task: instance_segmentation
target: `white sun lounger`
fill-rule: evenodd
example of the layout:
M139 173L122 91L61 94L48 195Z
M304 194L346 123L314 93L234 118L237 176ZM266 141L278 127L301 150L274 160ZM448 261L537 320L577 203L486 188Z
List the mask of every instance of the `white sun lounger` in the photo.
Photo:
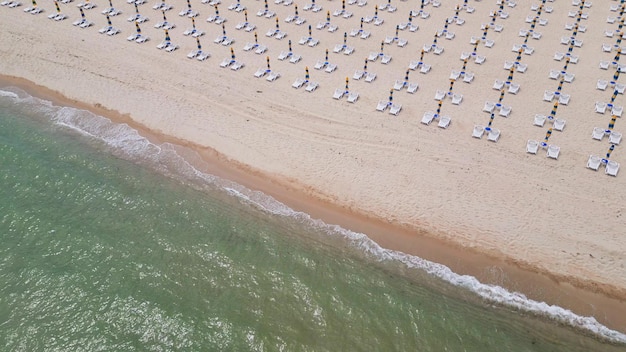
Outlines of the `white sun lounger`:
M499 139L501 134L499 129L491 128L488 133L487 140L490 141L494 142L498 142Z
M386 101L380 100L377 105L376 110L382 112L388 107L388 101Z
M439 118L438 127L445 129L449 126L451 122L451 118L448 116L442 116Z
M365 82L369 83L373 82L376 78L377 77L376 73L368 72L365 77Z
M550 145L547 147L547 151L546 154L548 158L558 159L558 157L560 153L560 147L559 147L555 145Z
M436 94L435 95L434 100L441 101L446 97L446 92L442 90L436 90Z
M405 85L405 82L401 80L396 80L393 86L393 89L397 91L401 90Z
M622 133L612 131L609 135L609 143L616 144L614 145L619 145L621 141L622 137Z
M620 164L614 161L609 160L606 165L605 168L605 174L612 176L617 176L620 166Z
M379 55L379 53L375 52L370 52L370 53L367 59L369 61L376 61Z
M390 109L389 113L395 116L397 116L401 110L402 108L402 104L393 103L390 108Z
M473 81L474 77L474 73L468 72L466 72L463 77L463 82L467 83L471 83Z
M541 127L543 127L547 118L546 117L545 115L537 114L536 114L534 118L534 120L533 125Z
M472 132L472 137L476 138L481 139L484 133L484 128L483 126L475 125Z
M492 113L495 108L495 103L488 101L486 101L484 105L483 110L485 112Z
M337 66L338 65L330 63L332 64L328 64L325 70L325 72L330 73L334 72L337 68Z
M597 82L596 87L596 89L604 91L608 87L608 83L610 83L606 80L599 79Z
M266 75L267 74L267 70L263 67L257 70L254 75L256 78L260 78Z
M428 73L431 69L431 65L427 64L422 64L420 69L420 73L424 74Z
M566 121L562 119L558 118L557 118L553 120L553 128L558 131L563 131L564 127L565 127Z
M392 59L391 55L386 54L382 56L381 63L386 64L388 64Z
M596 100L595 107L595 112L602 114L603 114L606 112L607 104L603 102L597 101Z
M231 70L237 71L245 66L245 64L241 62L236 61L230 66Z
M614 105L611 110L611 114L616 116L621 117L623 112L623 106L616 106Z
M500 108L499 115L504 117L508 117L510 114L512 109L511 106L502 105Z
M519 92L520 88L520 84L512 83L511 83L508 88L508 92L512 94L517 94Z
M534 140L528 140L527 143L526 149L527 153L534 154L536 154L538 150L539 146L539 142L538 142Z
M559 95L559 100L558 98L559 104L565 105L568 105L571 96L569 94L565 94L563 93Z
M359 80L364 76L365 72L360 70L356 70L353 76L353 79L358 80Z
M606 134L604 129L600 127L594 127L593 131L592 132L592 139L598 140L602 140Z
M281 76L280 73L273 71L272 70L266 78L267 81L272 82L279 78Z
M504 86L505 82L501 80L496 79L492 87L495 90L501 90Z
M455 94L452 95L452 104L456 105L460 105L463 99L463 96L464 95L455 93Z
M418 88L418 84L416 83L409 83L408 87L407 88L407 92L412 94L416 92Z
M432 111L428 111L424 113L422 118L421 121L422 124L428 125L434 120L435 116L435 115Z
M347 101L351 103L355 103L358 99L359 97L359 93L355 92L349 92L347 99Z
M598 156L594 155L590 155L588 159L587 166L587 168L597 171L602 163L602 158L601 158Z
M343 89L337 88L339 89L336 89L333 95L333 98L337 100L341 99L344 95L345 94L345 90Z
M555 95L554 92L546 90L544 91L543 100L546 101L551 102L554 98Z
M297 54L293 54L295 55L292 55L289 61L289 62L294 64L299 62L301 60L302 56Z
M301 78L297 78L292 85L292 87L297 89L301 87L302 87L305 82L305 80Z
M306 87L305 90L308 92L312 92L316 90L319 85L317 82L309 82Z

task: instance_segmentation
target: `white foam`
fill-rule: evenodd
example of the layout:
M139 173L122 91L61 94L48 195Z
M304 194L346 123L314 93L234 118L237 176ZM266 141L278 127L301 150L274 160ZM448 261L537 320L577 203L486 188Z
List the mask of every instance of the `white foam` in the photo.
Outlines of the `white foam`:
M511 292L499 286L483 284L472 276L456 274L446 266L404 253L383 248L364 234L355 232L311 218L308 214L296 211L262 192L254 191L243 186L199 171L176 152L176 146L166 143L159 145L152 143L126 124L117 124L104 117L95 115L90 112L73 108L53 106L50 102L29 96L21 97L23 93L0 90L0 96L7 96L23 103L37 104L41 111L48 113L53 122L105 143L114 154L142 164L146 163L169 176L220 187L229 194L270 214L287 217L316 228L321 229L331 236L341 236L349 240L352 244L381 261L393 261L401 263L410 268L418 269L458 287L469 290L489 302L495 303L550 318L564 324L591 332L612 342L626 343L626 334L612 330L601 324L594 317L583 317L561 307L533 300L518 292Z

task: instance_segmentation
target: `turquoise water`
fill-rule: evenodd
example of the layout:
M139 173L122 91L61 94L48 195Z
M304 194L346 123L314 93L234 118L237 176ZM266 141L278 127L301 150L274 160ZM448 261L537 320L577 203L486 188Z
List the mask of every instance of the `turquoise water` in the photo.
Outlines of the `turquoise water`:
M184 160L177 146L151 144L130 128L77 109L57 107L13 89L0 90L0 310L0 350L7 351L620 351L625 346L606 342L626 339L589 318L579 317L557 307L551 307L450 272L444 266L380 248L364 236L310 219L306 214L297 213L264 195L196 171Z

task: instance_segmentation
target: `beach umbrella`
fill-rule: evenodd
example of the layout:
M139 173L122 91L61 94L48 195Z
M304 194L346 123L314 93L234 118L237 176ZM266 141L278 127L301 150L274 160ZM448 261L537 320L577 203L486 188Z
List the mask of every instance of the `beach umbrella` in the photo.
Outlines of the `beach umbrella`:
M298 12L298 8L297 3L295 6L294 4L295 12L295 17L298 17L299 13Z
M328 49L326 49L325 52L325 62L328 62Z
M491 126L495 118L495 114L493 113L491 113L489 122L488 123L488 127L492 127Z
M330 23L330 11L327 11L326 20L327 23Z
M435 32L434 37L433 44L436 44L437 42L437 38L438 34L439 33Z
M561 92L560 91L562 90L563 82L564 84L564 79L561 79L558 86L557 91Z
M378 12L378 5L375 5L375 11L374 16L376 19Z
M268 4L267 0L265 0L264 2L264 6L266 13L268 10Z
M342 10L345 10L345 0L342 0Z
M549 139L552 133L552 128L549 128L546 133L545 138L544 136L544 140L546 143Z
M190 0L187 0L187 3L188 9L191 9L191 5Z
M139 11L137 2L135 2L133 3L136 11L136 14L139 14Z
M247 24L248 21L248 15L247 10L244 10L244 19Z
M477 49L477 47L479 42L478 39L474 45L474 47L473 52L476 53Z
M169 33L167 29L165 29L165 41L169 43L171 40L170 35L169 37Z
M504 97L505 93L505 92L504 88L500 90L499 103L501 103Z
M463 61L464 63L462 67L462 70L465 71L468 60L468 58L465 58Z
M608 150L606 154L606 159L609 159L612 152L615 148L615 145L613 144L612 143Z
M360 22L360 29L362 32L364 21L363 17L361 17Z
M553 110L552 108L550 115L553 117L555 116L559 105L558 100L557 100L553 106Z
M424 49L421 49L420 60L418 61L422 62L423 60L423 58L425 51Z
M292 45L291 40L288 40L288 47L290 54L292 51Z
M270 60L269 56L266 56L267 67L267 71L271 71L270 66Z
M455 80L454 79L450 79L449 92L451 92L452 91Z
M278 17L276 17L275 25L277 32L279 29L279 21Z
M617 51L617 52L613 60L613 61L617 61L615 62L619 61L621 53L621 51Z
M311 25L309 25L308 28L309 38L312 37L312 32Z
M217 5L214 5L215 11L216 18L217 17L219 17L219 10Z
M165 22L167 22L166 14L164 10L162 10L162 15L164 23Z
M234 61L235 61L235 55L234 50L231 46L230 50L231 54L231 60Z
M617 118L616 114L615 116L614 114L611 118L610 122L608 126L608 129L611 130L613 129Z
M254 33L255 43L259 44L258 43L258 36L256 30Z
M224 23L222 23L223 36L226 37L226 32Z
M112 0L109 0L109 3L110 7L113 7L112 2Z
M196 39L198 51L201 51L201 46L200 42L199 37L196 37Z
M384 41L381 41L381 46L380 53L382 54L383 53L384 45Z
M420 10L421 9L422 10L424 8L425 4L425 0L421 0Z
M136 20L135 22L137 34L141 35L139 34L141 34L141 30L139 26L139 24Z
M441 110L442 104L443 103L441 100L438 102L438 106L436 110L437 115L439 115Z
M54 2L57 12L58 13L60 13L61 12L57 1L55 0Z
M81 12L81 17L84 21L85 18L85 15L83 9L81 8L79 8L80 14Z
M412 22L412 20L413 16L412 11L409 12L408 23L411 24Z
M112 26L112 23L110 19L109 15L106 15L107 22L109 26Z
M512 67L509 72L509 75L507 79L508 82L512 81L514 72L514 69L516 68Z
M305 68L305 79L308 83L309 78L310 78L309 74L309 70L307 65Z
M398 38L399 32L399 25L396 25L395 36L397 38Z
M393 100L393 89L390 89L389 98L389 99L390 104Z
M406 70L404 81L407 82L408 82L409 76L410 69L409 71L407 68L407 72Z
M619 91L615 90L611 98L611 102L612 104L615 100L617 96L618 92Z
M344 32L343 44L344 46L345 47L347 43L347 32Z
M460 5L457 4L455 8L455 15L458 16L459 14L460 9Z
M195 21L194 17L191 18L192 22L192 26L194 30L196 29L195 22Z
M349 91L349 77L346 77L345 83L346 81L345 88L346 92Z
M616 81L619 77L620 72L619 68L617 71L616 69L615 75L614 73L613 80L615 80Z

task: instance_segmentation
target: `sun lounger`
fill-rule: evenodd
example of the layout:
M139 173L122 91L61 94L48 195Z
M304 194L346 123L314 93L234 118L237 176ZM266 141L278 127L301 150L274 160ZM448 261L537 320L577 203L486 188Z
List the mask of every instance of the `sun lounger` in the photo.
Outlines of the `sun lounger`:
M487 140L489 141L496 142L499 140L500 136L501 135L500 130L494 128L490 128L489 132L488 130Z
M312 39L309 39L308 44L309 47L314 47L319 44L319 40L314 38L310 38Z
M281 76L280 73L272 71L271 71L266 78L267 81L272 82L279 78Z
M393 103L390 108L389 113L395 116L397 116L401 110L402 108L402 104Z
M418 88L418 84L416 83L409 83L407 88L407 92L412 94L416 92Z
M486 61L486 57L485 56L477 55L476 54L475 60L474 60L476 64L480 64L479 65L485 62Z
M431 70L431 65L427 64L422 64L420 69L420 73L426 74L427 73Z
M292 85L292 87L297 89L301 87L302 87L305 82L305 80L301 78L297 78Z
M354 47L348 46L346 46L343 52L344 55L350 55L355 52L353 51L355 50Z
M337 46L336 44L333 50L334 53L338 53L342 51L344 48L345 47L341 44L337 44Z
M623 106L616 106L614 105L611 110L611 114L615 116L621 117L623 112Z
M435 117L435 113L432 112L432 111L428 111L424 113L422 118L421 121L422 124L428 125L433 121Z
M516 94L518 93L520 89L520 85L519 84L511 83L508 88L508 92L512 94Z
M455 93L455 94L452 95L452 100L451 98L452 104L456 105L460 105L463 99L463 96L464 95Z
M601 141L604 137L606 134L604 129L600 127L594 127L593 131L592 132L592 139L599 140Z
M318 60L314 66L315 69L320 70L326 67L326 62L322 60Z
M560 153L560 147L559 147L555 145L548 145L546 154L548 158L557 159Z
M528 65L520 63L521 64L518 64L516 68L517 72L524 73L526 72Z
M574 82L573 81L575 77L575 74L571 73L565 73L563 76L563 80L568 83Z
M337 66L336 64L328 64L325 70L325 72L330 73L334 72L336 70Z
M384 19L379 17L375 19L374 20L374 25L379 26L383 24L384 23Z
M554 92L546 90L544 91L543 100L546 101L551 102L554 98L555 95Z
M244 51L249 51L258 45L258 44L252 42L248 42L243 48Z
M596 87L596 89L604 91L607 87L609 82L606 80L599 79L597 82Z
M595 106L595 112L602 114L604 114L606 111L607 106L606 103L598 101L596 101Z
M444 49L443 47L439 46L435 46L434 50L433 48L433 53L437 55L441 55L443 53Z
M466 72L463 77L463 82L467 83L471 83L473 81L474 77L474 73L468 72Z
M388 64L392 59L391 55L386 54L382 56L381 63L386 64Z
M405 85L405 82L401 80L396 80L394 85L393 88L394 90L398 91L402 89Z
M597 171L602 163L602 158L601 158L598 156L594 155L590 155L587 162L587 168Z
M568 105L569 104L570 96L569 94L562 94L564 93L560 94L558 99L559 103L560 104L564 105Z
M534 120L533 125L537 126L542 127L544 126L546 119L546 115L536 114L534 118Z
M614 161L609 160L606 165L605 168L605 174L612 176L617 176L620 166L620 164Z
M509 106L502 105L500 108L499 115L504 117L508 117L510 115L512 108Z
M434 100L441 101L446 97L446 92L442 90L437 90L435 95Z
M360 38L362 39L366 39L370 37L371 33L372 32L366 31L365 30L361 32L361 34Z
M267 72L266 68L262 67L263 68L259 68L254 75L256 78L260 78L266 75L267 73Z
M347 101L351 103L355 103L358 99L359 97L359 93L355 92L351 92L348 94Z
M449 126L451 122L451 118L448 116L442 116L439 118L438 127L445 129Z
M365 77L365 82L369 83L373 82L376 78L377 77L376 73L368 72Z
M359 80L364 76L365 72L360 70L356 70L353 76L353 79L358 80Z
M230 67L232 71L233 70L236 71L244 67L245 65L245 64L241 62L235 61L236 62L232 63Z
M619 145L621 141L622 137L622 133L612 131L609 135L609 143L617 145Z
M220 66L221 68L225 68L231 65L232 64L232 60L229 58L225 58L220 64Z
M203 61L209 58L211 53L205 52L200 51L197 56L196 59L199 61Z
M289 62L294 64L299 62L301 59L302 58L301 55L295 54L293 54L290 59Z
M379 101L377 105L376 110L382 112L388 107L388 101Z
M492 87L495 90L501 90L504 86L505 82L501 80L496 79Z
M560 71L552 69L551 69L549 74L549 78L555 80L557 80L560 76Z
M419 66L420 68L421 63L420 62L416 60L411 60L408 67L411 70L416 70Z
M333 95L333 98L337 100L341 99L344 95L345 94L345 90L339 88L337 89L336 89Z
M620 94L624 94L624 93L626 89L626 84L624 84L616 83L614 87L615 91L616 91Z
M457 80L459 77L461 73L459 72L461 71L453 70L452 70L450 75L449 78L449 79L453 80Z
M558 131L563 131L564 127L565 127L566 121L562 119L558 118L557 118L553 120L553 128Z
M526 149L527 153L534 154L536 154L539 148L539 142L538 142L534 140L528 140L527 143Z
M397 46L400 47L404 47L408 44L408 40L401 38L399 38L398 41Z
M472 137L476 138L481 139L485 131L483 126L475 125L472 132Z
M495 44L495 41L490 39L486 39L484 42L484 46L488 48L492 48Z
M312 92L316 90L319 85L317 82L308 82L305 88L306 91L308 92Z
M492 113L495 108L495 103L488 101L486 101L483 108L483 112L485 112Z
M561 52L556 52L553 58L553 59L557 61L561 61L565 56L565 54Z
M255 51L256 54L262 54L266 52L267 50L267 46L263 45L258 45Z

